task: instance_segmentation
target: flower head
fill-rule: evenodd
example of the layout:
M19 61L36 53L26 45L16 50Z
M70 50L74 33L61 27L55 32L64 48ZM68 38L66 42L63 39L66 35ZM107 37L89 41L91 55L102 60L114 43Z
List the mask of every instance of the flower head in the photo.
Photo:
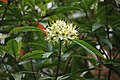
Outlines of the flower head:
M49 26L46 30L48 34L46 37L46 41L47 40L51 42L59 42L57 41L62 40L67 41L71 39L72 40L76 38L77 34L77 30L75 30L76 26L72 26L74 25L70 23L67 23L61 20L58 20L54 23L50 25L52 26Z

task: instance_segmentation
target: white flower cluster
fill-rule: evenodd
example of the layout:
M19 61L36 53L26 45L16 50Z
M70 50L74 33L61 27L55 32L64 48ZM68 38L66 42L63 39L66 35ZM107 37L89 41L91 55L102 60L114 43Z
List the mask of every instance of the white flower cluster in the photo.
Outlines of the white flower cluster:
M46 29L46 30L48 34L46 37L46 41L47 40L51 42L58 42L59 40L63 40L67 41L68 40L72 40L76 38L77 36L77 30L75 30L76 27L72 25L74 24L67 23L61 20L57 20L55 23L51 24L51 26Z
M9 35L8 34L4 34L0 33L0 42L1 44L5 44L5 38L9 37Z

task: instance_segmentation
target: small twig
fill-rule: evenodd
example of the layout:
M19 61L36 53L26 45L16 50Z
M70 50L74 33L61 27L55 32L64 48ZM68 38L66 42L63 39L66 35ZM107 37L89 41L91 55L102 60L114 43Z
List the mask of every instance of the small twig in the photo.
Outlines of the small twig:
M61 54L62 44L62 40L58 40L60 41L60 45L59 49L58 58L57 70L56 71L55 80L57 80L58 75L59 71L60 64L61 58Z
M116 54L113 59L114 61L116 59L120 52L120 49Z
M105 17L106 21L106 25L107 37L109 41L110 39L110 35L109 37L110 32L109 32L108 19L108 11L107 0L104 0L106 12L106 19ZM109 47L110 60L112 56L111 55L111 51Z
M104 0L105 7L106 11L106 23L107 35L109 41L110 39L109 33L108 20L108 11L107 0ZM111 70L109 68L108 76L108 80L110 80L111 76ZM110 61L112 58L112 54L110 48L109 49L109 55Z
M107 59L109 59L107 54L105 52L103 48L101 43L100 42L98 37L96 36L98 44L100 45L100 48L105 56L106 56Z
M108 80L111 80L111 70L109 68Z
M84 11L89 22L92 27L92 23L91 22L88 14L87 11Z

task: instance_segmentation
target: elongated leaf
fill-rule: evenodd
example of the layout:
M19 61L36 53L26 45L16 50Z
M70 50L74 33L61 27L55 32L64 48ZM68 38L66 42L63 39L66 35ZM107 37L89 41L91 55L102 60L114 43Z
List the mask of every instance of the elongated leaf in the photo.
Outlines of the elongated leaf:
M41 58L43 53L43 51L41 51L35 50L37 51L32 51L30 54L30 52L20 57L19 60L26 60L31 58L36 59L37 58Z
M77 10L81 10L80 9L72 6L66 6L64 7L59 7L55 9L49 11L46 15L47 16L55 15L55 14L68 12Z
M27 45L33 47L31 48L40 49L45 49L46 47L44 45L36 43L28 42L30 43L25 44Z
M23 27L19 27L15 28L12 30L11 30L9 34L11 34L17 32L22 32L35 31L41 31L39 28L30 26L25 26Z
M21 42L17 42L16 40L12 39L13 40L9 40L7 43L8 50L10 51L10 55L17 59L19 50L21 49Z
M113 47L111 42L105 37L101 36L99 36L101 41L108 45L111 50L112 50Z
M81 46L82 47L86 50L91 54L92 54L95 59L97 59L97 56L103 59L104 59L103 55L95 48L86 42L82 40L77 40L77 39L72 42L74 42Z
M100 27L105 26L103 24L99 23L94 23L92 26L92 30L93 32L100 28Z

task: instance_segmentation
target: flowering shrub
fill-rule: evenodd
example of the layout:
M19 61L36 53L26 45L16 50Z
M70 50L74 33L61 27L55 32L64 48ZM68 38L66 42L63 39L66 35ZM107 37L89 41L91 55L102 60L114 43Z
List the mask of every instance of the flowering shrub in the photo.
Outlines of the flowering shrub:
M0 0L0 80L119 80L120 72L120 32L120 0Z

